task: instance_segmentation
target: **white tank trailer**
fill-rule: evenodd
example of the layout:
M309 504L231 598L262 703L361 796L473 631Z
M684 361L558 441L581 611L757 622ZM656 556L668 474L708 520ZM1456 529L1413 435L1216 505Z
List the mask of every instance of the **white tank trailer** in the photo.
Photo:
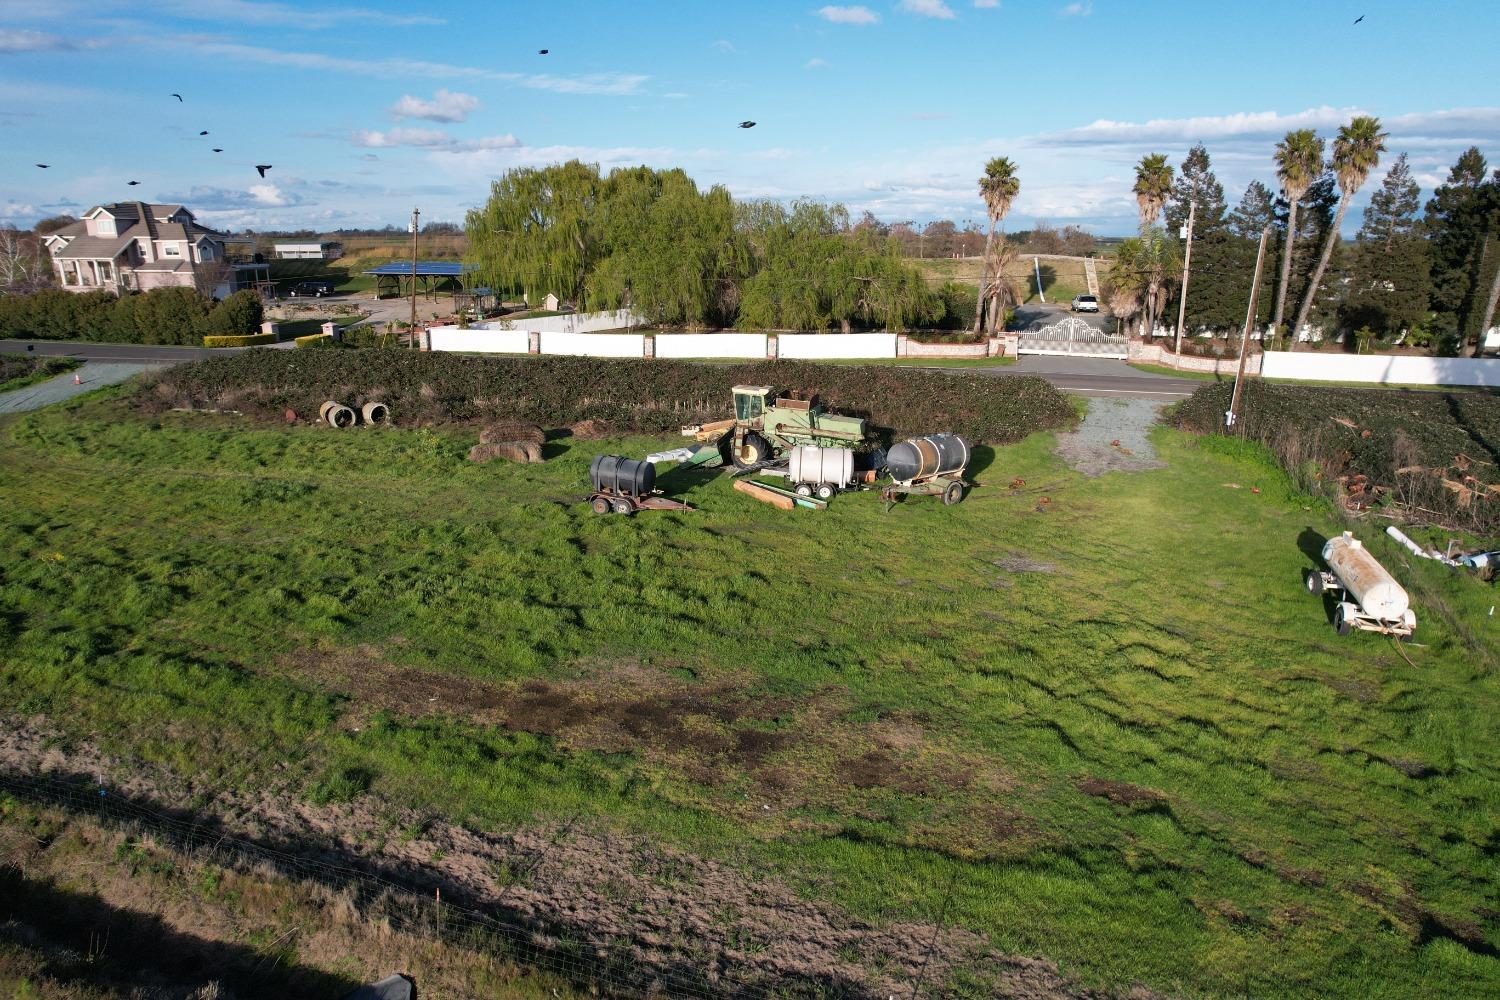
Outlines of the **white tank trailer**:
M788 478L796 492L803 496L817 495L820 499L827 500L854 481L854 452L848 448L811 445L798 445L789 451Z
M1338 603L1335 609L1334 626L1339 635L1347 635L1356 628L1396 636L1411 636L1416 626L1416 619L1407 593L1350 531L1326 542L1321 554L1329 570L1309 570L1305 579L1308 590L1316 595L1335 590Z

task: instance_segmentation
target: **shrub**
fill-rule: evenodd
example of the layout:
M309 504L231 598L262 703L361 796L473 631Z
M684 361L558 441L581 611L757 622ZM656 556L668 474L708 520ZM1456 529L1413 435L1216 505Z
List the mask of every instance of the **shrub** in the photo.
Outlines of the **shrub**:
M333 392L349 406L380 398L404 424L477 423L513 418L551 427L595 419L623 432L672 433L684 424L732 417L731 386L742 382L818 393L829 410L866 418L885 437L954 431L974 440L994 443L1018 440L1035 431L1072 424L1076 414L1065 398L1042 379L924 372L890 367L831 366L791 362L761 362L719 367L661 360L607 360L580 358L475 358L439 353L351 350L312 352L254 351L177 366L153 376L135 397L143 408L161 407L163 399L211 408L232 395L235 409L275 420L288 408L311 414Z
M196 345L205 334L254 332L260 319L246 325L260 310L258 297L251 291L236 293L217 306L191 288L175 287L117 297L106 291L75 293L53 288L30 295L0 297L0 337L152 344Z
M233 293L217 305L209 319L209 334L219 336L255 335L260 329L264 316L263 304L259 294L248 289Z
M277 342L277 335L270 333L244 335L220 336L209 335L203 337L203 346L211 348L244 347L265 345Z
M331 334L325 333L318 333L294 338L295 348L329 347L333 345L333 338Z
M1486 392L1419 392L1279 385L1252 379L1244 384L1239 426L1242 437L1267 445L1303 488L1336 492L1347 477L1368 477L1366 493L1377 492L1407 506L1438 513L1451 524L1486 533L1500 532L1500 457L1493 442L1500 442L1500 399ZM1180 428L1202 433L1219 433L1232 394L1232 382L1205 385L1174 410L1173 421Z

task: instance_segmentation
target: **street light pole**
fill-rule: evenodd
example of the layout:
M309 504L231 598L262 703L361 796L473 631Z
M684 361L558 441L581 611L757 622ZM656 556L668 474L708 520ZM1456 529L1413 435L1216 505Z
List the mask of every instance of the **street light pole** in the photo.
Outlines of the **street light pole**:
M1233 428L1237 421L1250 331L1254 323L1257 310L1259 291L1270 228L1266 226L1261 233L1255 270L1250 292L1248 309L1242 336L1238 366L1229 410L1226 414L1226 430Z
M1174 351L1180 363L1181 344L1184 327L1186 306L1190 276L1192 246L1196 207L1196 199L1190 201L1190 213L1188 218L1184 267L1177 322Z
M410 225L412 240L411 269L411 297L409 339L409 348L415 349L417 345L417 308L416 304L417 284L417 257L418 225L420 213L418 208L413 207Z

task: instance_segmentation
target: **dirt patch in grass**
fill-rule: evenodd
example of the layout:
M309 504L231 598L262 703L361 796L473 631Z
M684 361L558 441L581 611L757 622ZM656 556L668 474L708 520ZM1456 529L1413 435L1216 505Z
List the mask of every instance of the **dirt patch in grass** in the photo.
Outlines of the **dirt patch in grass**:
M1129 808L1144 807L1148 808L1163 806L1167 803L1167 797L1159 791L1123 782L1091 777L1080 778L1075 784L1077 788L1085 794L1108 799L1112 803Z
M788 996L823 995L878 997L910 993L916 983L942 984L961 969L966 977L986 984L986 993L1036 1000L1116 996L1082 987L1045 960L995 954L982 936L960 929L910 923L876 925L806 899L774 880L752 877L736 868L604 829L586 829L582 824L539 824L505 832L482 833L418 815L367 796L350 803L315 805L286 793L247 794L231 789L195 790L188 782L148 764L123 765L84 743L65 749L40 721L7 720L0 730L0 766L13 774L59 773L78 779L98 776L141 805L179 810L194 801L197 824L299 857L313 857L381 875L423 894L440 889L445 902L486 912L528 931L534 945L545 952L566 945L569 954L609 956L611 970L627 970L642 991L660 983L700 982L718 996L759 996L779 988Z
M1056 572L1057 568L1054 564L1030 558L1018 552L1012 552L1006 556L992 560L992 565L1010 573L1051 573Z

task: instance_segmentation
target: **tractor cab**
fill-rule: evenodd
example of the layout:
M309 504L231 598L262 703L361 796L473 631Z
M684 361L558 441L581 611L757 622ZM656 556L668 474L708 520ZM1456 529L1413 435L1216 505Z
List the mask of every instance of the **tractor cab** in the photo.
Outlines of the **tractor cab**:
M735 418L737 424L755 424L764 416L767 397L774 391L769 386L735 385L732 390L734 400Z

